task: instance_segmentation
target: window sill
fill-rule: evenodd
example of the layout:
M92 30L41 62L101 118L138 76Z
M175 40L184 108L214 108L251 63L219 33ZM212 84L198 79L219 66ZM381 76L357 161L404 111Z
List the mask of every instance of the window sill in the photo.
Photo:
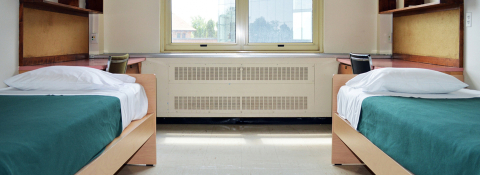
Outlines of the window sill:
M129 53L131 57L154 58L290 58L294 57L303 58L348 58L350 54L346 53L281 53L277 52L275 53ZM94 58L108 58L108 56L121 55L126 53L106 53L99 55L95 55ZM391 58L391 55L387 54L371 54L372 58Z

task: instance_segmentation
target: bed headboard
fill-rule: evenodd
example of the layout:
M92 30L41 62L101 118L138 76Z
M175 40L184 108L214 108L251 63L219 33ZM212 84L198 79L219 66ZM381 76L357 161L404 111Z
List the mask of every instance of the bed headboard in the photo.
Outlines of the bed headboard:
M358 75L350 74L335 74L334 76L333 74L332 89L332 117L333 117L337 110L337 97L340 87L341 87L346 84L349 80L353 78ZM464 76L462 75L451 75L462 81L464 81Z

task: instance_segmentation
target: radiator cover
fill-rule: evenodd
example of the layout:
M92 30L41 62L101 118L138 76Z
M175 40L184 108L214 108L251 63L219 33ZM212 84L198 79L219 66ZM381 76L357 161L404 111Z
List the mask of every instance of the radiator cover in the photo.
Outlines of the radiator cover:
M144 64L142 69L143 73L156 73L158 81L158 117L330 117L331 77L336 71L338 63L332 59L293 59L287 62L277 63L266 59L259 61L255 59L228 59L233 63L224 63L226 59L209 59L197 58L181 59L149 58ZM320 92L325 88L329 92Z

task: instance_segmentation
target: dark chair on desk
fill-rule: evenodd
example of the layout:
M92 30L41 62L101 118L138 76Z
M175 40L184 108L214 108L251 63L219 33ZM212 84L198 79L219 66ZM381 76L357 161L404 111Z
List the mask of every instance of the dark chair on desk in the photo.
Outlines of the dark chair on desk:
M112 73L121 74L125 74L128 66L127 65L129 57L129 54L125 54L127 55L117 56L111 56L109 57L107 66L106 71Z
M367 72L371 70L372 70L372 60L370 55L355 54L351 53L350 52L350 57L352 68L353 74L359 74Z

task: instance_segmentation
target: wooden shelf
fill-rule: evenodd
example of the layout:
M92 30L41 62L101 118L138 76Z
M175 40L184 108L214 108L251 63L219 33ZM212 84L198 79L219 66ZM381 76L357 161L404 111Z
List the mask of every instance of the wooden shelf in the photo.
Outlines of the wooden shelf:
M379 14L391 14L403 16L404 15L409 15L421 13L430 12L455 8L457 8L463 5L463 0L441 0L438 2L416 5L402 8L396 9L396 5L394 4L395 0L379 0L379 10ZM418 4L420 3L416 0L408 0L410 1L405 0L405 4Z
M408 7L397 9L396 9L385 11L380 12L380 14L391 14L399 12L407 12L416 10L420 10L430 8L434 8L446 6L447 4L440 3L436 2L438 3L431 3L419 5Z
M24 7L39 9L44 10L57 12L62 13L78 15L85 16L89 14L102 14L102 12L94 10L86 9L73 6L59 3L52 2L44 0L20 0L20 2L24 4Z

